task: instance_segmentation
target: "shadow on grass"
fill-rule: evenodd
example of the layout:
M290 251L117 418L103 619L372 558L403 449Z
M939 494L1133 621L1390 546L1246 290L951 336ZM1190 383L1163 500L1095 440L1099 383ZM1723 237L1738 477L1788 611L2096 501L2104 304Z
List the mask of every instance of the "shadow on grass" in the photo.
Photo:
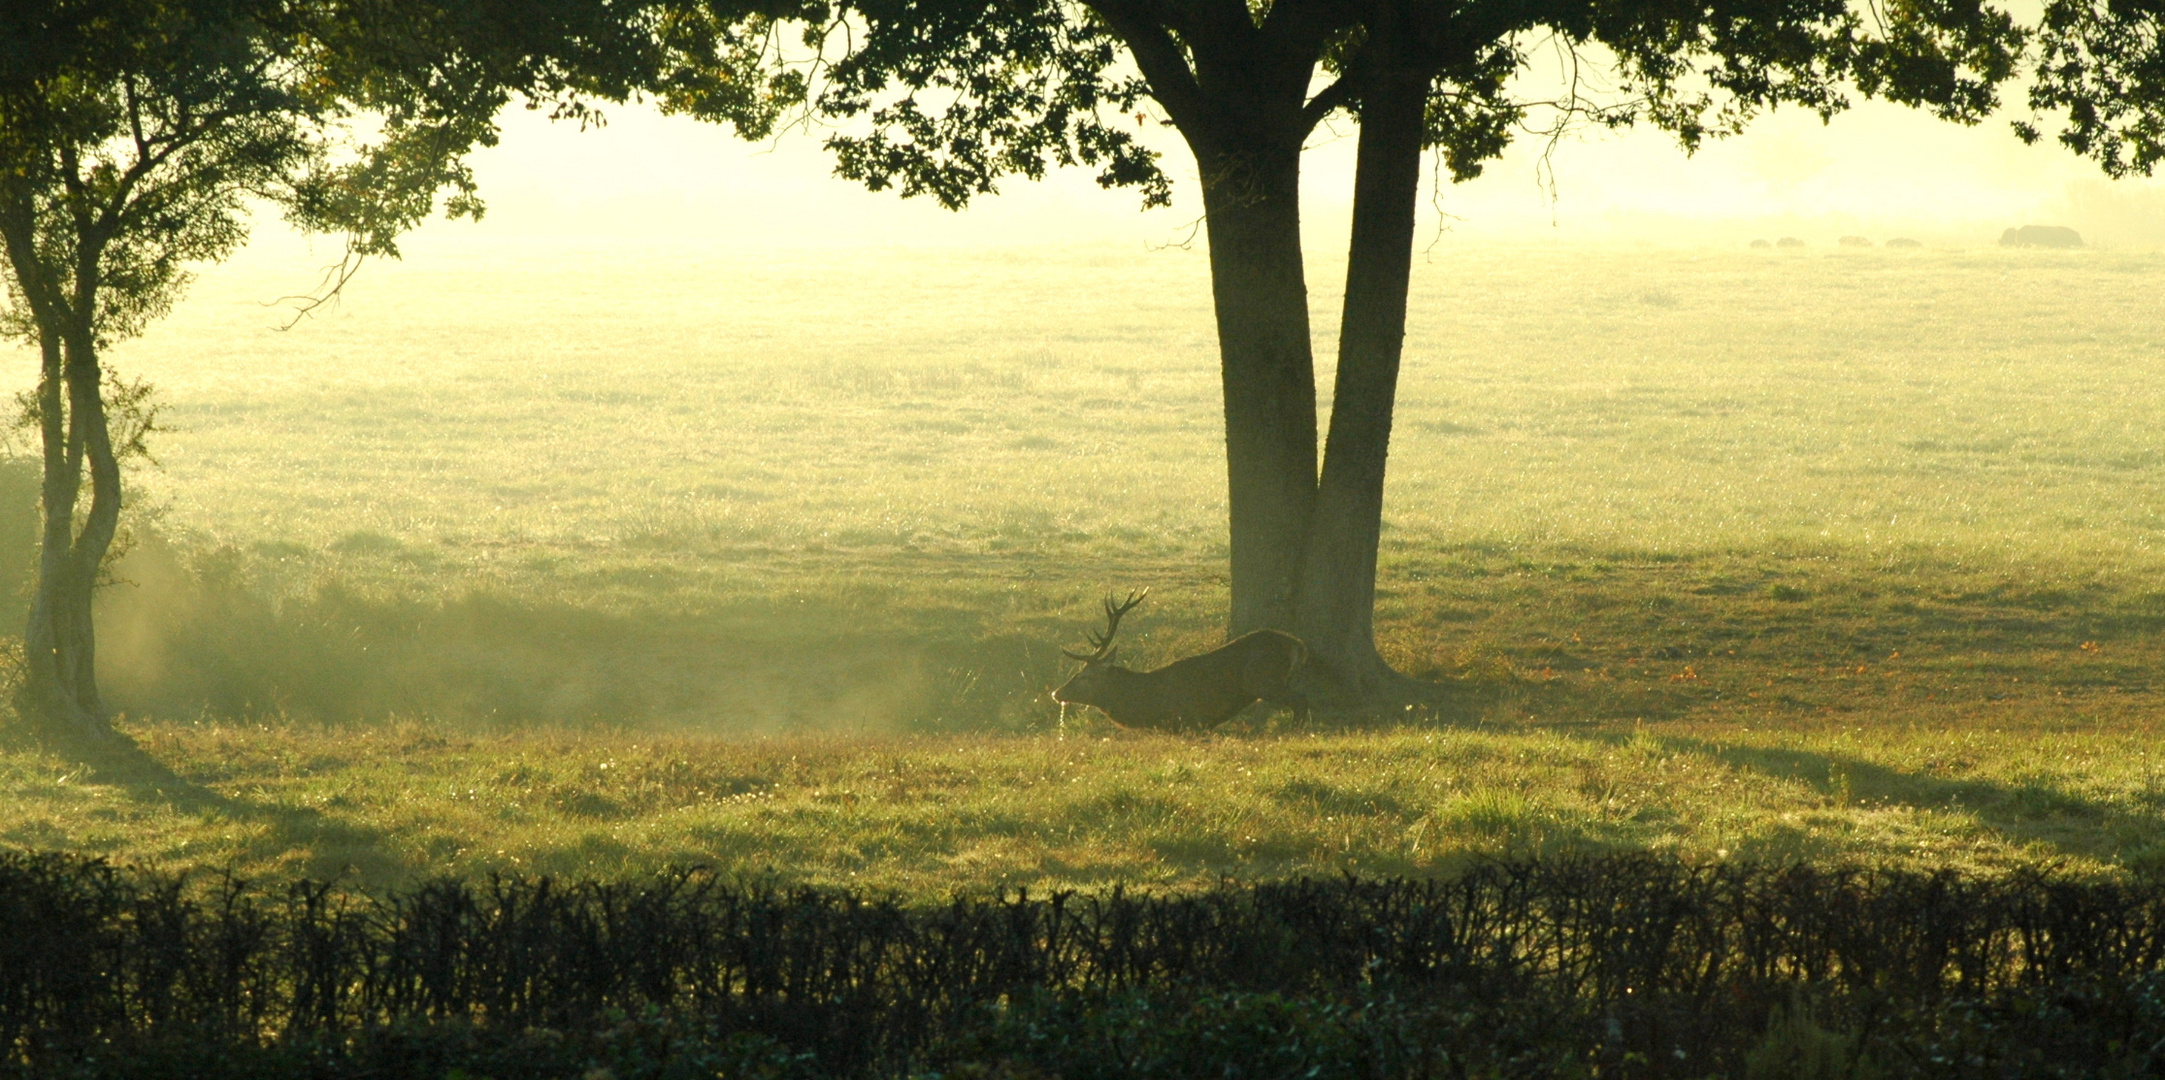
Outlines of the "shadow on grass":
M1993 780L1954 778L1891 767L1852 756L1774 747L1743 746L1684 736L1629 735L1617 732L1589 736L1620 745L1633 739L1649 740L1672 752L1702 755L1734 768L1804 785L1839 804L1900 806L1915 811L1969 813L1982 827L2015 844L2042 848L2059 855L2115 862L2143 875L2165 873L2165 814L2141 811L2073 793L2048 782L2010 783Z
M1321 732L1382 731L1413 725L1478 728L1504 722L1516 729L1523 721L1568 715L1588 724L1637 719L1648 722L1683 719L1699 705L1690 696L1659 686L1646 687L1627 685L1588 686L1502 674L1419 679L1408 676L1377 700L1348 702L1317 695L1311 714L1304 720L1285 711L1255 707L1218 730L1224 734L1262 734L1292 730Z
M139 805L164 808L191 816L223 819L237 824L262 826L262 837L235 850L236 861L269 860L294 852L307 852L301 872L322 880L352 873L365 880L395 880L425 869L411 854L396 850L383 830L362 827L309 808L226 794L182 775L136 747L81 757L94 782L111 786Z

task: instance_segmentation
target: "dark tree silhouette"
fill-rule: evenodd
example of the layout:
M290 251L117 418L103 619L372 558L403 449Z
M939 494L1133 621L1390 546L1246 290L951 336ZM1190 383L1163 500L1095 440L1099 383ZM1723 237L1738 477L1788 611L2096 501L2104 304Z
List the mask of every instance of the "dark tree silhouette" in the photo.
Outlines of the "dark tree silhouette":
M1989 112L2022 42L2012 19L1977 0L1901 0L1858 8L1842 0L843 0L813 44L847 43L822 68L813 108L845 125L829 141L844 176L959 207L1009 174L1037 178L1051 165L1093 165L1103 185L1140 187L1146 204L1164 204L1170 187L1157 159L1133 134L1146 98L1181 132L1201 178L1222 366L1231 534L1231 636L1269 627L1297 633L1344 692L1369 698L1394 681L1373 647L1374 584L1386 462L1403 335L1422 155L1436 151L1456 181L1475 176L1529 125L1648 123L1675 134L1687 151L1785 103L1832 117L1857 93L1928 107L1944 118L1972 123ZM1332 412L1319 463L1316 390L1298 212L1301 148L1318 124L1337 113L1360 123L1353 218ZM1513 82L1552 46L1575 73L1561 100L1543 103L1516 97ZM1599 73L1602 94L1582 94L1580 73Z
M658 50L636 11L595 0L13 0L0 6L0 249L5 251L7 297L0 328L36 348L40 375L26 406L42 453L42 532L17 711L57 745L80 752L126 750L98 688L92 598L121 516L123 456L143 437L138 391L110 381L101 356L111 343L138 334L170 308L189 281L189 265L224 258L246 237L251 200L271 203L301 230L347 236L350 256L397 255L395 238L442 205L452 217L478 217L482 209L463 155L495 138L495 116L515 94L568 115L583 115L588 95L618 96L652 79Z
M2029 102L2039 113L2058 114L2064 121L2057 140L2075 152L2096 161L2113 178L2152 175L2165 154L2165 5L2152 0L2051 0L2039 24L2035 75ZM2042 138L2041 119L2017 124L2017 132L2030 143Z

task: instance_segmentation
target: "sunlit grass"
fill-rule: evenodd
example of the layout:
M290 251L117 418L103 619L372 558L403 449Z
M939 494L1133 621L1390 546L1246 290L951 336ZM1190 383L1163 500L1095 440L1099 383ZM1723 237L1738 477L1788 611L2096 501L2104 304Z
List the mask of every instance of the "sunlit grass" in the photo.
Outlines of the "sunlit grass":
M1300 874L1427 874L1488 854L1648 848L1694 858L1810 859L1993 870L2049 859L2074 871L2155 870L2165 853L2165 789L2151 724L2111 730L1829 727L1787 731L1673 724L1582 728L1399 730L1185 740L1126 736L798 739L736 743L696 738L520 733L476 736L411 724L343 731L164 725L141 731L152 751L208 790L174 797L85 783L54 762L20 754L1 759L11 797L0 842L86 851L168 867L236 868L246 873L336 875L373 887L434 875L505 871L621 875L692 863L738 874L936 895L948 889L1098 887L1121 882L1178 885Z

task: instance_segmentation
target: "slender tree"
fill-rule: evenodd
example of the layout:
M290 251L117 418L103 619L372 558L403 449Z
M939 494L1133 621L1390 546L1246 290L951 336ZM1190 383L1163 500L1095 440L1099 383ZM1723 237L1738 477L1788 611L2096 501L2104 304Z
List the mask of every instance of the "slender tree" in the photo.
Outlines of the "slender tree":
M1455 181L1474 177L1528 125L1581 120L1616 126L1644 122L1673 133L1688 151L1773 107L1796 104L1831 118L1856 92L1928 107L1945 118L1972 123L1990 111L2021 43L2015 23L1980 0L1895 0L1855 8L1842 0L843 0L813 44L848 43L823 70L814 108L845 125L829 141L844 176L960 207L1010 174L1038 178L1050 165L1094 165L1103 185L1140 187L1146 205L1165 203L1170 188L1158 160L1134 135L1146 99L1184 138L1200 173L1221 356L1229 490L1233 635L1268 626L1298 633L1345 692L1373 696L1393 678L1373 648L1373 585L1423 154L1438 152ZM1320 122L1347 113L1359 123L1353 218L1333 408L1319 462L1316 389L1298 206L1302 146ZM1540 55L1561 55L1573 74L1561 101L1528 101L1515 92ZM1605 93L1581 94L1598 72Z
M25 404L42 451L42 533L17 712L56 742L79 751L124 749L97 682L92 595L116 534L123 502L121 459L143 425L114 423L131 399L111 381L102 357L112 343L139 333L170 308L189 280L188 266L225 257L244 240L253 206L268 203L299 229L348 237L350 256L397 255L396 238L442 205L453 218L481 215L465 153L495 140L495 116L515 93L575 115L588 95L617 95L653 79L653 39L634 8L614 9L604 0L16 0L0 6L0 228L9 303L0 327L36 349L39 377Z

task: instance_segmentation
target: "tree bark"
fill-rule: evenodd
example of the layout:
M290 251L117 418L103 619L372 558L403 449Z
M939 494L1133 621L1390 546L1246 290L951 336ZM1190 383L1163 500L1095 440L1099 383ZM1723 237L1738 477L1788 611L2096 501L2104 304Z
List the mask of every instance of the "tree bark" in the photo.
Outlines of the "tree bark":
M68 573L73 511L79 485L79 474L69 471L65 432L64 377L61 346L57 333L41 329L41 371L36 393L42 449L41 509L43 517L38 572L25 631L25 680L21 705L27 719L64 731L76 723L71 697L59 692L66 683L60 668L59 624Z
M1302 551L1315 498L1317 418L1314 367L1300 238L1298 137L1283 146L1200 153L1225 410L1230 531L1231 599L1229 637L1262 628L1292 628Z
M1196 157L1203 188L1224 393L1230 529L1231 637L1268 627L1303 636L1327 678L1356 699L1370 697L1391 674L1376 652L1373 637L1374 588L1384 476L1404 325L1430 66L1398 0L1380 0L1359 58L1361 79L1335 86L1325 104L1337 102L1339 86L1358 95L1362 117L1354 221L1335 401L1319 483L1315 376L1300 233L1299 178L1302 143L1322 113L1308 97L1324 35L1278 8L1260 28L1248 3L1208 0L1175 9L1116 0L1089 0L1124 42Z
M89 266L70 296L39 263L34 245L32 208L14 191L0 209L0 231L21 291L39 328L40 368L36 397L43 465L41 554L24 635L25 673L17 704L22 717L62 750L96 753L131 748L133 742L113 729L97 683L93 601L102 565L116 535L122 499L121 479L102 396L102 372L91 322L97 298ZM90 505L78 521L86 465L90 482Z
M26 670L23 705L51 739L69 749L98 751L127 747L132 743L113 729L97 681L93 602L101 566L116 536L122 484L102 398L102 375L93 339L86 327L66 335L40 334L44 363L38 392L45 471L42 498L44 525L38 576L25 635ZM89 471L91 502L78 531L76 520L85 465Z
M1308 645L1313 659L1349 697L1372 698L1391 675L1373 644L1375 584L1387 457L1403 344L1429 74L1404 54L1411 42L1391 40L1380 24L1368 46L1377 64L1363 85L1352 229L1335 388L1322 472L1302 565L1296 632Z
M120 473L102 393L102 368L90 329L84 325L68 344L70 425L78 425L91 482L91 504L74 544L71 601L75 610L71 648L74 670L71 685L76 698L87 712L103 721L107 714L96 679L96 648L91 606L104 562L116 537L122 500Z

